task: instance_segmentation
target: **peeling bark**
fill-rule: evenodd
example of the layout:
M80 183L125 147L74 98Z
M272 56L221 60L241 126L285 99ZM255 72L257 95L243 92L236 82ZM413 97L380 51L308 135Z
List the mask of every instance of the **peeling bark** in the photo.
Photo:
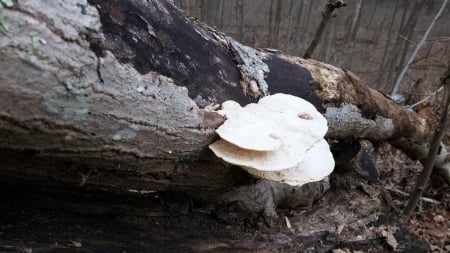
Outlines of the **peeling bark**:
M268 94L285 93L305 98L316 106L329 119L330 129L327 137L333 139L367 139L373 141L389 141L415 158L421 159L420 152L413 152L417 146L423 151L430 134L427 124L415 114L397 105L380 93L367 87L351 72L315 61L257 50L241 45L226 35L189 19L167 1L149 1L127 0L103 1L91 0L80 5L67 0L57 2L21 0L12 7L3 10L12 27L0 38L0 145L0 176L3 180L28 179L41 184L67 183L87 187L159 191L166 190L182 191L208 203L216 201L217 197L240 187L251 185L254 179L236 167L227 166L213 156L207 147L216 137L214 130L224 121L223 117L209 110L209 105L232 99L244 105ZM267 203L253 202L255 209L270 213L286 199L286 186L279 184L277 190L269 189L262 194L272 194ZM310 206L321 194L304 192L296 197L310 196L305 201ZM327 182L317 182L307 188L327 189Z

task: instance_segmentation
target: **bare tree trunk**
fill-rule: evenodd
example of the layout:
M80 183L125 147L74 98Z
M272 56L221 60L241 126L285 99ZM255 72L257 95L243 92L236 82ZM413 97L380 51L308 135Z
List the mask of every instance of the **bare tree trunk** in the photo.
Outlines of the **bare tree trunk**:
M186 9L187 11L186 13L189 17L190 13L190 9L191 7L190 0L186 0Z
M292 43L293 43L292 48L292 52L297 52L299 51L299 47L301 43L300 33L302 25L303 25L302 21L303 17L303 13L304 1L293 1L298 5L293 5L299 7L296 7L293 15L294 19L294 29ZM306 35L306 31L304 31L305 33Z
M346 5L342 2L344 1L336 0L329 0L325 7L325 9L322 15L321 23L317 29L313 39L311 42L303 55L303 58L310 58L315 49L319 43L326 26L331 18L333 14L335 9L339 8Z
M200 12L201 14L200 19L205 22L207 22L208 13L208 9L209 1L207 0L201 0L200 9L201 9Z
M401 46L402 42L402 37L397 34L393 48L391 49L391 53L386 64L385 70L386 69L387 70L387 74L385 74L385 78L384 83L383 90L390 88L389 83L390 85L392 75L395 68L396 63ZM402 29L403 29L405 20L406 20L407 6L401 9L403 9L401 21L398 29L398 33L401 33Z
M370 29L368 28L372 27L372 22L377 12L379 4L379 0L375 0L375 7L372 9L371 14L369 18L369 21L367 23L366 29Z
M386 44L380 64L380 66L377 81L377 85L378 89L382 89L385 85L382 84L382 79L386 71L386 67L387 63L385 62L389 48L391 44L391 39L393 32L393 27L398 7L398 1L394 1L395 6L391 15L391 20L389 23L388 35L386 40Z
M294 55L301 55L306 47L305 40L304 42L305 35L309 36L310 25L311 21L311 14L313 11L314 1L302 1L302 10L303 8L307 11L306 12L307 15L302 15L302 18L300 21L296 41L297 41L296 46L296 54Z
M427 1L418 1L416 7L415 5L413 11L411 14L408 20L407 26L406 27L406 31L403 32L403 37L404 45L402 50L401 57L399 62L399 66L401 66L404 64L406 56L409 50L414 34L416 30L417 24L426 6Z
M182 0L174 0L173 3L174 1L174 5L181 9L183 9L183 7Z
M274 4L278 3L277 2L277 0L272 0L270 1L269 18L269 32L268 39L269 41L268 45L269 47L273 47L273 37L275 17L274 10Z
M206 12L206 19L203 20L203 21L212 26L216 26L219 24L219 20L221 8L221 0L207 0L206 7L207 5ZM202 0L202 4L203 6L203 2Z
M335 26L336 26L333 22L328 28L329 31L327 31L326 37L324 41L324 47L323 51L324 53L324 57L321 59L324 59L325 62L331 62L331 58L333 46L334 37L335 31Z
M393 97L397 94L398 90L406 72L411 64L415 58L418 52L424 44L424 43L428 37L429 33L430 33L433 26L437 19L439 18L448 2L448 0L443 0L442 6L441 7L432 21L426 31L421 40L416 47L410 58L406 64L402 69L395 83L391 93L391 97Z
M396 46L393 51L390 67L389 66L388 82L391 82L392 78L391 77L396 69L397 69L398 65L403 65L404 58L407 50L408 50L414 29L416 25L421 12L426 1L422 0L417 0L412 8L411 12L405 25L401 27L397 40ZM399 56L400 51L404 52ZM391 91L394 87L393 83Z
M293 191L272 190L287 186L260 181L252 188L254 179L238 168L226 165L212 154L206 147L216 139L215 130L225 119L209 109L208 105L232 99L243 105L250 103L267 94L284 93L307 99L327 117L330 126L327 138L340 140L362 138L375 141L387 141L401 148L412 157L422 160L428 150L425 145L430 135L427 124L417 115L398 106L378 92L367 87L352 73L320 62L256 50L242 45L225 35L189 19L167 1L118 0L113 3L97 0L90 0L88 5L81 7L68 0L61 0L56 6L49 2L23 1L11 8L3 9L12 26L0 40L0 138L0 179L45 184L73 185L112 189L134 189L150 191L174 190L184 192L205 203L217 203L228 193L244 185L247 192L266 189L259 200L240 199L244 206L273 213L277 204L283 200L283 195ZM324 182L316 182L304 189L313 192L307 200L300 194L295 196L308 206L322 195Z
M218 24L217 24L220 29L222 29L222 28L224 24L224 8L223 4L224 6L223 0L219 0L219 6L218 15L219 15L217 19L218 19Z
M292 42L291 39L292 27L293 23L292 20L294 16L295 11L294 6L294 2L291 0L289 2L289 11L287 29L286 39L285 41L284 48L285 52L289 52L289 46Z
M362 0L357 0L356 3L355 9L353 15L351 24L350 28L348 32L347 38L347 42L349 42L355 40L356 35L357 31L359 25L361 12Z
M278 46L278 42L279 30L281 19L281 13L282 3L284 3L280 0L274 0L271 6L270 24L269 41L269 47L277 48ZM274 6L272 5L275 5L275 10L273 10Z
M238 31L239 37L239 41L243 42L244 30L244 5L242 0L238 0L237 3L237 7L238 11L237 15L238 19L238 23L239 33Z

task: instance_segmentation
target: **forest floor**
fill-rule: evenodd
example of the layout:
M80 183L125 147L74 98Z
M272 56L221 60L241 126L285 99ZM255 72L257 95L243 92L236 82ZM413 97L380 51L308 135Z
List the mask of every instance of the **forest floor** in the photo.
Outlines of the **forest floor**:
M215 211L197 203L187 206L185 197L176 193L153 194L139 193L112 193L100 190L64 190L41 187L25 186L18 187L6 182L0 185L0 252L118 252L122 253L141 252L338 252L450 252L450 194L447 186L440 188L430 187L424 193L431 201L422 201L411 220L406 225L400 221L400 214L407 201L406 193L411 192L421 167L418 163L410 160L400 152L383 144L375 148L371 147L371 154L380 174L379 182L369 182L355 171L350 170L333 173L331 180L332 188L309 210L277 210L279 218L269 222L262 217L252 216L242 219L227 220L215 215Z

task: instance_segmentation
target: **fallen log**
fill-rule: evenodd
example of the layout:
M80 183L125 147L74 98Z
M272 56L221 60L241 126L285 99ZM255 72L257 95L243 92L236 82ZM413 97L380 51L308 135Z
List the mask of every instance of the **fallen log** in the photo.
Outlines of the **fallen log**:
M24 0L2 10L10 25L0 38L0 159L2 163L0 174L2 180L15 180L40 184L77 185L84 187L154 191L179 191L192 195L197 201L213 202L235 189L253 184L255 179L236 167L226 165L212 154L206 147L217 138L214 131L225 119L211 109L211 105L234 99L243 106L269 94L284 93L307 99L328 119L329 129L326 137L334 140L365 139L376 142L388 141L415 159L425 158L430 131L425 121L416 114L396 104L382 94L368 87L351 72L324 63L251 48L243 45L224 34L188 18L168 1L148 1L126 0L105 1L89 0L85 5L63 0L58 3ZM327 189L328 182L320 182L307 188L321 189L307 192L309 205ZM282 197L277 196L275 205L284 202ZM254 204L261 208L267 208L262 204ZM268 214L274 211L272 204ZM286 190L279 190L282 196Z

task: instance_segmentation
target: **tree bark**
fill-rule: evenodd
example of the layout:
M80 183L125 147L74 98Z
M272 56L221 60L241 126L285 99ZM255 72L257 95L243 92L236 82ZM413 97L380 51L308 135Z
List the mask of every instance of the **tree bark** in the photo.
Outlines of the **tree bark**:
M402 81L406 73L413 61L417 55L418 51L421 49L429 35L434 24L441 15L444 9L447 4L448 0L444 0L441 6L441 7L432 21L428 27L422 38L411 55L408 61L404 67L402 69L399 75L396 80L391 93L391 97L394 97L397 93L401 84ZM402 59L404 58L403 56Z
M270 17L269 43L269 47L272 48L276 48L278 47L278 43L279 31L281 19L281 10L283 2L279 0L275 0L271 2Z
M238 0L237 3L237 15L238 31L239 29L238 35L239 33L238 40L242 42L245 35L244 32L245 31L244 26L244 4L242 0Z
M329 0L326 5L324 10L322 13L322 18L320 23L316 31L313 39L311 42L303 55L303 58L310 58L315 49L319 43L325 29L327 25L334 13L335 9L345 6L344 2L339 0Z
M387 84L383 84L382 80L386 71L387 64L386 60L389 56L387 54L391 44L391 39L393 32L393 28L399 3L397 0L395 3L394 1L394 7L391 15L390 16L391 18L387 29L388 33L387 38L385 44L386 44L383 51L383 55L380 62L378 73L379 73L377 79L376 84L377 82L377 88L380 89L386 85ZM386 18L387 20L387 16L386 14Z
M200 201L213 202L235 189L247 189L255 180L237 167L225 165L208 150L207 146L217 138L214 131L225 119L210 109L209 105L233 99L243 106L267 94L286 93L307 99L328 118L330 129L326 138L335 139L361 138L376 141L389 141L416 159L424 158L430 133L425 121L365 85L351 72L316 61L256 50L242 45L222 33L191 20L167 1L116 0L112 1L89 0L85 6L66 0L57 2L22 0L3 10L11 25L0 39L0 151L0 178L4 180L113 189L119 190L130 189L153 191L171 190L185 192ZM313 193L309 205L320 195L323 182L307 186ZM257 187L276 188L277 184L262 182L246 192L256 191ZM278 196L272 196L275 206L284 200ZM290 194L277 188L280 196ZM264 209L266 204L262 199L258 206ZM244 202L245 196L232 196Z
M347 42L354 41L356 37L357 32L359 27L361 12L362 0L357 0L355 6L356 4L355 9L353 14L349 31L347 35Z

